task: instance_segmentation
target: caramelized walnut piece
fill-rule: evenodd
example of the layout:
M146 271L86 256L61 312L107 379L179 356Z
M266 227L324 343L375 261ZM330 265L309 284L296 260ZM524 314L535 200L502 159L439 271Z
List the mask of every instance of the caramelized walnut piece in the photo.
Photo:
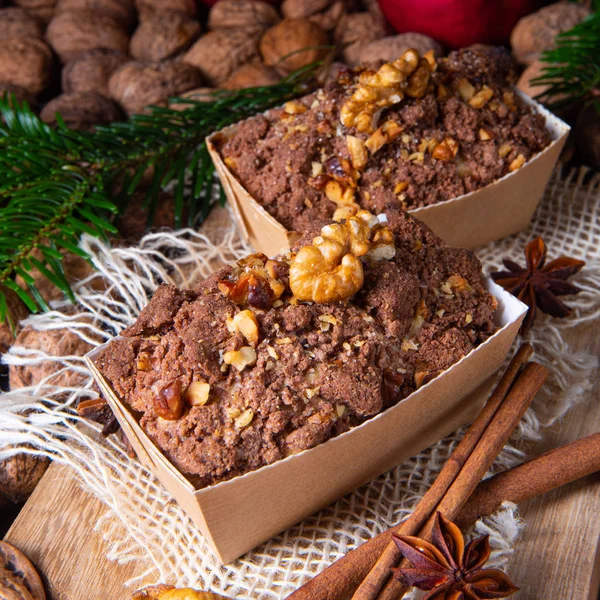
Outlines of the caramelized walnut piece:
M382 110L402 101L405 96L420 98L424 95L428 87L431 74L435 68L435 61L430 57L421 58L417 50L409 49L397 60L384 64L375 72L367 70L359 74L358 83L352 95L343 105L340 114L340 120L345 127L355 127L360 133L372 132L376 129L378 117Z
M438 160L447 161L453 160L456 156L458 152L459 147L458 143L452 137L447 137L439 143L433 148L432 155L433 158Z
M301 248L290 267L290 287L295 297L301 300L323 303L336 302L350 298L362 287L364 280L364 273L360 257L370 260L391 259L395 255L394 236L388 227L380 224L376 217L366 211L361 211L343 222L327 225L321 229L321 235L314 238L312 245Z
M374 154L385 145L399 136L404 129L394 121L388 120L371 135L364 144L372 154Z
M154 397L154 409L156 414L161 418L168 420L177 420L182 414L184 406L182 390L182 385L180 380L173 380L160 389L158 393Z
M267 309L285 292L287 285L287 265L281 261L271 260L261 253L255 253L237 262L236 267L230 279L218 281L219 290L237 304L243 306L247 305L260 309Z

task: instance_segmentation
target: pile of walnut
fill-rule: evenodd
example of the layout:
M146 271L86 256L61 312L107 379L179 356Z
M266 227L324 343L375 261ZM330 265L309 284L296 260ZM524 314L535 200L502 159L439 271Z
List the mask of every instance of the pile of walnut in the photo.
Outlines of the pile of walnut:
M337 47L336 58L352 66L364 61L393 60L411 46L423 52L433 47L438 55L442 48L432 39L419 34L392 35L374 0L284 0L279 6L262 0L219 0L210 10L198 0L17 0L10 0L16 5L0 8L0 92L10 92L41 111L42 119L53 125L58 111L69 127L83 130L125 118L127 114L143 112L148 104L166 105L169 97L178 95L202 98L212 89L234 89L276 83L283 76L328 54L328 47Z
M5 542L0 541L0 598L8 600L46 600L46 596L43 584L34 566L25 555L13 546Z

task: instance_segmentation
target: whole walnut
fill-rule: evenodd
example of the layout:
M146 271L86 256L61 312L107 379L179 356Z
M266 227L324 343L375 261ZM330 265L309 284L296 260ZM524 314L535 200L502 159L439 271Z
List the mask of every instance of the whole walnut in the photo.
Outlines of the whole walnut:
M113 73L109 80L109 90L111 97L117 101L128 114L145 112L146 107L150 105L166 106L168 98L198 87L202 84L202 77L199 71L193 67L180 61L169 61L161 63L153 63L137 61L133 61L123 65Z
M319 26L306 19L285 19L265 32L260 42L260 50L266 65L275 67L279 72L286 74L325 57L328 51L326 47L329 43L328 36Z
M43 22L48 23L54 15L56 0L13 0L14 4L24 9L33 16L42 20Z
M47 44L38 38L28 37L14 37L3 40L0 44L0 80L23 88L31 93L36 94L44 90L48 84L50 79L52 63L52 53Z
M258 42L262 31L257 28L229 28L211 31L201 37L186 53L183 60L187 63L197 68L202 74L209 84L217 86L225 80L240 66L246 63L259 60Z
M332 4L334 0L283 0L280 8L284 17L288 19L297 19L306 18L312 15L326 10Z
M131 59L123 52L101 48L85 52L66 64L62 71L62 88L64 93L83 92L93 92L108 96L108 81L112 73L119 67Z
M88 10L111 17L120 23L127 29L130 29L136 21L136 12L133 3L129 0L57 0L56 10L56 14L63 12L75 10Z
M384 37L386 32L379 21L370 12L358 12L344 15L335 29L334 38L337 47L340 54L346 63L353 66L360 62L360 51L366 44Z
M234 90L252 87L266 86L275 84L279 82L281 78L273 68L267 66L262 63L251 63L242 66L232 73L229 78L222 83L221 88L229 90Z
M560 33L570 29L585 18L591 11L583 4L571 2L559 2L542 8L538 11L520 19L511 34L510 40L513 53L517 61L524 64L529 64L540 57L541 53L554 47L555 43L555 37Z
M346 9L343 0L338 0L323 12L312 15L308 17L309 20L317 25L327 32L333 31L338 25L343 17L346 13Z
M56 357L77 356L83 356L92 349L93 345L81 336L91 337L93 334L86 330L76 333L65 328L50 329L45 331L38 331L28 324L19 332L13 345L13 349L18 346L33 352L33 356L37 356L37 351L42 359L35 364L16 365L10 364L9 369L9 384L11 390L35 385L43 381L48 384L67 387L77 387L86 382L89 377L82 366L80 371L71 367L67 367Z
M0 323L0 354L6 353L14 341L15 335L20 330L20 322L29 315L29 311L14 291L7 288L3 288L3 292L8 306L8 313L12 326L7 319Z
M46 471L50 463L50 459L45 456L26 453L19 453L0 461L0 496L4 496L13 503L24 503L29 497Z
M380 39L371 42L361 48L358 54L359 63L375 62L381 60L387 62L395 60L410 48L414 48L422 55L428 51L433 50L436 57L442 56L443 51L442 46L436 41L428 36L417 33L405 33Z
M30 105L34 104L35 99L35 95L21 86L16 86L12 84L0 81L0 98L4 97L5 94L14 96L18 102L26 102Z
M196 18L198 13L196 0L134 0L138 12L139 20L143 21L151 16L156 12L161 11L166 9L181 12L191 17Z
M64 64L75 58L80 53L97 48L106 48L128 53L129 38L125 29L119 22L110 16L92 11L86 10L73 10L58 13L47 26L46 38Z
M187 49L195 39L200 35L201 29L199 22L181 12L169 11L161 11L155 13L139 24L130 41L130 53L136 60L160 61L171 57L183 50Z
M0 40L12 37L26 37L43 38L44 27L42 22L37 18L30 15L23 9L18 7L7 7L0 9Z
M93 130L94 126L107 124L123 119L123 114L119 107L112 99L94 92L73 92L62 94L54 98L44 106L40 114L41 119L46 123L52 126L56 126L56 113L60 113L63 120L70 129L89 131Z
M275 24L280 20L277 10L270 4L261 0L221 0L213 5L209 13L208 22L209 29L215 29L235 27L246 27L266 29Z

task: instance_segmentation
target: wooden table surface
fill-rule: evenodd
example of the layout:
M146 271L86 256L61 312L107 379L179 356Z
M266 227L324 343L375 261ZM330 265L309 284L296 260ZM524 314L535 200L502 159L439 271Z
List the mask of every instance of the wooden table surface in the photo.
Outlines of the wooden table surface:
M145 571L144 566L138 563L120 565L106 559L107 547L100 534L93 531L97 521L106 510L100 501L85 492L69 470L53 463L4 538L21 549L30 557L44 577L51 600L127 600L132 591L124 585L127 580ZM526 527L508 569L512 579L522 589L514 596L515 600L598 600L600 581L600 473L524 503L520 508ZM543 440L532 449L535 455L600 430L600 396L597 388L593 398L575 408L558 424L545 433ZM600 322L569 331L567 337L574 348L583 348L600 356Z

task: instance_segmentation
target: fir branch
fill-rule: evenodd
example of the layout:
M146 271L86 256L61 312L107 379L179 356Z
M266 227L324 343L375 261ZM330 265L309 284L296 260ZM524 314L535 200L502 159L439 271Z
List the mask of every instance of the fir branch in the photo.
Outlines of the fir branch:
M570 30L556 36L556 48L542 53L541 60L545 65L542 71L542 75L531 82L534 86L547 86L547 89L536 97L554 110L568 107L578 103L586 105L593 103L600 113L600 12L595 12Z
M208 102L183 98L172 99L172 105L184 104L183 109L151 107L148 114L134 115L126 122L97 127L93 133L69 130L58 114L55 130L42 122L25 103L20 104L11 96L0 100L0 321L7 319L7 304L3 289L9 288L16 293L32 312L47 308L30 274L34 268L72 299L72 292L62 266L62 251L74 252L89 259L77 246L82 233L105 237L116 232L108 217L123 210L131 197L142 186L142 179L149 170L153 173L146 189L144 204L148 209L150 221L156 208L158 193L167 183L174 182L175 210L175 226L182 226L184 212L189 226L197 225L211 211L214 170L204 139L214 131L306 93L315 83L320 64L313 64L294 73L275 85L229 92L217 91ZM25 290L15 282L18 275L29 288Z

